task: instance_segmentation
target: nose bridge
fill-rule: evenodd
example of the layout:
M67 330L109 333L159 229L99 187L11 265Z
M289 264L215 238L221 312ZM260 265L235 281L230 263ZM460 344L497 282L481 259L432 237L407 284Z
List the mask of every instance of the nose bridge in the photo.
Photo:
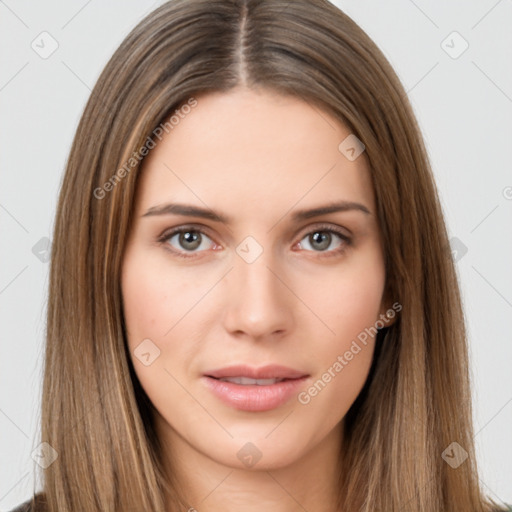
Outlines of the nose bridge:
M278 289L279 282L271 270L275 265L268 251L257 258L254 262L249 263L244 260L239 258L236 267L237 276L243 284L242 289L245 289L247 293L253 295L254 299L266 297L267 300L275 299L275 295L280 293Z
M233 271L228 275L229 285L229 309L226 316L226 328L231 331L242 331L254 337L259 337L275 332L289 329L292 316L291 310L293 297L281 281L275 274L279 275L280 267L273 257L271 249L258 248L252 240L240 243L238 248Z
M268 237L264 242L260 243L262 237L259 237L260 241L256 240L253 236L247 236L236 248L237 255L235 265L235 273L238 279L253 290L251 292L261 292L270 286L271 288L275 286L274 280L275 278L269 268L274 268L277 264ZM267 293L271 290L266 290Z

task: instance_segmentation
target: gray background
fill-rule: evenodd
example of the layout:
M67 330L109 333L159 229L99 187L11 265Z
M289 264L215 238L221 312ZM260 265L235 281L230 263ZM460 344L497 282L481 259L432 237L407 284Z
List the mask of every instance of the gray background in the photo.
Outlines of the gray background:
M470 339L474 401L475 436L483 488L498 500L512 503L512 346L511 341L512 321L512 175L511 171L512 79L512 0L434 2L405 0L346 1L335 2L371 36L393 65L408 92L426 140L457 260ZM38 431L44 329L49 265L45 260L45 238L51 238L57 195L71 141L85 102L103 66L127 33L143 16L161 3L140 0L41 2L0 0L0 113L0 153L1 171L0 204L0 322L2 355L0 359L0 510L7 510L31 496L35 464L30 455L40 443ZM46 30L59 46L46 60L39 54L52 48L49 36L39 36ZM466 40L469 47L460 56Z

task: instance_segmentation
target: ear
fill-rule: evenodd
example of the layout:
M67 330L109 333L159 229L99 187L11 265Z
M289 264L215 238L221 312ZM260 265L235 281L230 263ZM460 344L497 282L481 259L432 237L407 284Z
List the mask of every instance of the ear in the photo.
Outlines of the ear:
M397 301L392 301L386 293L383 297L381 304L379 321L380 320L385 323L385 327L389 327L395 323L398 314L402 309L402 305Z

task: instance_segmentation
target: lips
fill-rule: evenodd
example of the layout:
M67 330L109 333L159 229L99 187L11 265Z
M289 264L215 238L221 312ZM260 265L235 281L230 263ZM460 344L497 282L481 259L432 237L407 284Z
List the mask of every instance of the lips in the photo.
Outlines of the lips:
M256 385L260 386L271 385L280 382L287 379L280 378L258 379L254 379L247 377L224 377L217 380L225 382L229 382L234 384L245 385Z
M275 409L289 402L292 397L297 394L310 375L301 371L278 365L270 365L259 368L255 368L245 365L238 365L206 372L200 381L219 399L225 404L239 410L251 412L261 412Z
M277 381L302 378L308 376L307 373L287 367L279 365L269 365L258 368L251 367L247 365L238 365L209 371L203 374L208 377L212 377L220 380L230 378L242 378L256 380L276 379ZM239 382L242 384L249 384L253 382Z

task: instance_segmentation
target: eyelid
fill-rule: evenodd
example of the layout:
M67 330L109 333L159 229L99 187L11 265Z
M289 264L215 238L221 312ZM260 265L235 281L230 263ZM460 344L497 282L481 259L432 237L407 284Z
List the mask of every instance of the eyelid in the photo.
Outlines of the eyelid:
M157 242L168 245L167 243L169 239L178 234L189 231L193 231L198 232L202 235L208 237L215 245L219 245L209 233L210 229L206 226L201 224L182 224L184 225L179 225L172 228L165 229L157 238ZM183 255L187 253L184 251L179 251L173 248L165 247L174 254ZM191 252L190 256L191 258L194 254L198 254L206 251L198 251L196 252Z
M346 228L344 228L335 224L328 223L324 222L318 222L301 229L299 233L303 234L302 238L306 235L311 233L311 232L324 230L327 231L332 231L348 239L352 237L351 232Z
M211 231L209 227L205 225L201 224L195 224L186 224L178 225L174 227L170 228L166 228L161 234L157 236L157 240L161 241L169 238L175 234L189 230L190 231L196 231L207 236L212 239L210 232Z

